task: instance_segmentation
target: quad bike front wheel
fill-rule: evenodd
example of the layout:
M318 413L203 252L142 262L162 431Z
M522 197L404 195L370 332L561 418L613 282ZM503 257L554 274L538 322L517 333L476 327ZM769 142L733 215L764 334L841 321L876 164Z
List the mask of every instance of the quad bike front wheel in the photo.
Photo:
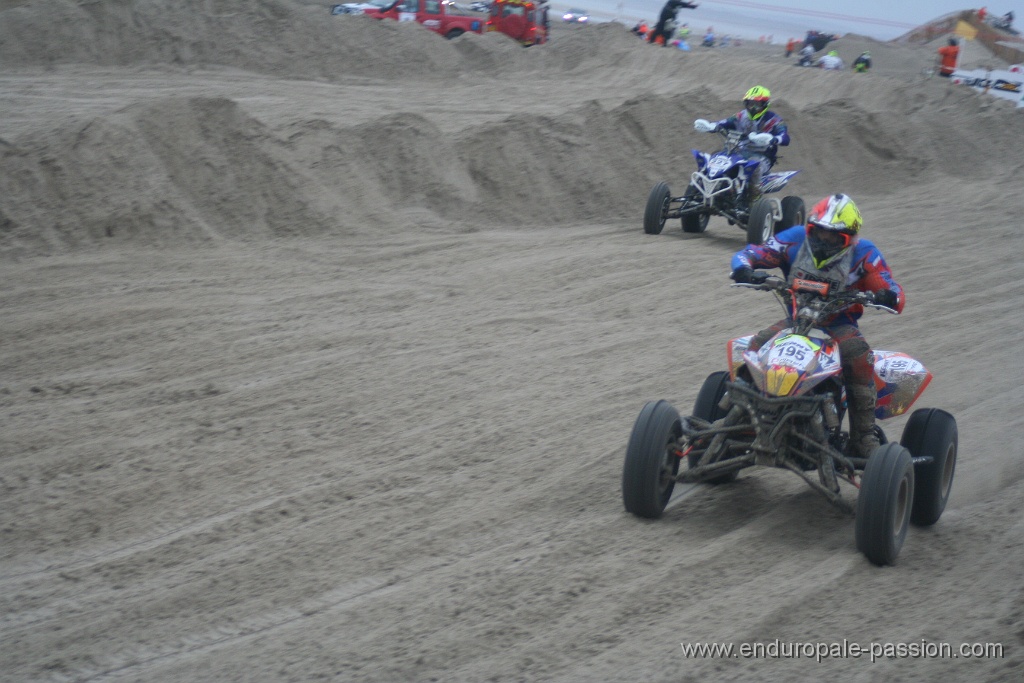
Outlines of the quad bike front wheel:
M775 229L777 233L783 229L806 223L806 209L805 204L802 198L797 196L786 196L781 201L782 218L779 224Z
M627 446L623 471L622 492L625 508L628 512L641 517L653 519L660 518L673 492L680 461L675 445L682 433L679 412L665 400L646 402L635 422Z
M693 416L712 422L725 416L726 412L718 406L727 390L726 384L731 377L728 371L716 371L707 377L697 396L693 410ZM721 484L730 482L736 479L738 472L734 471L711 479L706 482L712 484ZM689 468L696 467L700 456L687 455Z
M643 227L646 234L656 235L662 232L665 222L670 199L670 191L666 182L660 182L651 189L645 209Z
M915 488L911 520L915 525L929 526L938 521L946 506L951 489L957 459L958 443L958 428L952 415L940 409L926 408L914 411L904 429L900 443L916 458L926 456L931 460L915 463Z
M900 444L888 443L875 450L869 459L863 473L857 502L855 532L857 548L875 565L890 565L894 563L905 541L913 505L915 480L913 460L909 451Z
M752 204L746 226L748 244L758 245L762 244L771 238L774 234L775 217L771 200L762 196Z

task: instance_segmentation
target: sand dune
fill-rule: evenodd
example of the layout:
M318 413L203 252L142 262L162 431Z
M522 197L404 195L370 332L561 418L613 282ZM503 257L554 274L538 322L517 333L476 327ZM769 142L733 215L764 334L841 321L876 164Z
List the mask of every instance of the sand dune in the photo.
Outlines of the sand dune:
M1020 371L1024 118L1012 105L922 75L938 47L884 44L850 35L835 44L847 60L870 48L877 68L864 75L797 69L772 45L687 53L644 45L615 23L557 31L549 45L524 49L493 33L446 41L417 26L329 15L325 6L279 0L182 2L33 0L0 3L0 313L0 400L5 422L0 447L1 680L671 681L710 680L1019 680L1023 660L1024 373ZM691 489L655 524L623 513L619 487L625 440L643 402L664 397L687 413L703 378L724 363L724 341L776 320L772 301L728 286L728 261L744 234L716 218L704 235L643 235L640 222L648 191L659 180L682 188L692 169L691 149L714 146L691 121L733 113L746 87L769 86L794 135L779 166L802 170L789 189L810 202L836 189L853 195L909 299L903 316L866 315L862 328L875 346L910 352L936 374L919 405L945 408L958 418L961 452L951 504L935 528L912 529L897 566L879 570L855 551L852 524L789 473L748 470L733 485ZM679 643L776 641L793 643L999 643L1002 658L797 659L685 658ZM965 67L996 61L968 45ZM883 425L897 439L904 417Z

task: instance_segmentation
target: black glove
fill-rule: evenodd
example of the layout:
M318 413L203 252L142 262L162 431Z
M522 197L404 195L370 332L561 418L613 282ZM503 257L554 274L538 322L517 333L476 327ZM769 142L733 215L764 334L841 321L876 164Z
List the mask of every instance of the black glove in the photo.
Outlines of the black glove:
M874 292L874 303L895 310L898 304L898 295L890 289L881 289Z
M753 271L750 267L742 266L732 271L730 276L733 281L737 283L751 283L753 280Z

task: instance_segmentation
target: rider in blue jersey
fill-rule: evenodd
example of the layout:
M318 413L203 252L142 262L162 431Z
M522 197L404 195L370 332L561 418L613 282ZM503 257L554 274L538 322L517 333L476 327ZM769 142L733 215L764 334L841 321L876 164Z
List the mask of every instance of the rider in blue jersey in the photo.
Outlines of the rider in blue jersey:
M787 127L780 115L768 109L771 96L770 90L761 86L754 86L747 91L743 98L744 109L733 116L717 121L711 132L722 129L734 130L743 134L758 133L768 133L773 137L766 146L755 145L747 140L740 150L746 158L760 161L753 174L745 195L741 200L748 207L761 196L761 180L774 164L776 160L778 146L787 146L790 141Z

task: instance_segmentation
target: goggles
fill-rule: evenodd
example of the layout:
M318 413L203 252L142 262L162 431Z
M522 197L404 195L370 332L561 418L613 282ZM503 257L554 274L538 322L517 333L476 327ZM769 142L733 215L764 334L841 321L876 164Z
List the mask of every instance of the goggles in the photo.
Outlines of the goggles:
M806 228L806 233L808 238L817 242L839 249L844 249L850 245L853 237L850 233L835 227L816 223L812 221L807 223Z

